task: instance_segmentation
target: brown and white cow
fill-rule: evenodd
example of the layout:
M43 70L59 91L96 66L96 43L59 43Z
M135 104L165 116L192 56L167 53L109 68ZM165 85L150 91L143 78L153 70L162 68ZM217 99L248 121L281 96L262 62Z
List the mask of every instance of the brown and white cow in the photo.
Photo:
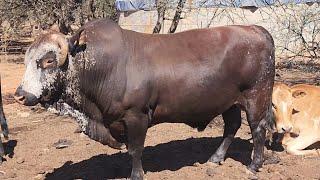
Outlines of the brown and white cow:
M273 93L273 109L276 119L276 125L277 131L281 133L285 133L282 143L285 146L288 153L296 155L319 155L320 151L315 149L311 150L304 150L304 149L320 140L320 87L304 84L300 84L290 87L285 84L281 83L275 83Z
M185 123L202 131L216 115L222 114L225 122L224 141L208 161L219 163L224 160L228 148L241 124L241 117L240 108L246 111L252 133L254 145L253 161L249 166L250 171L256 171L262 166L266 127L273 123L272 118L271 100L275 69L274 64L274 45L272 37L264 28L257 26L230 26L193 30L167 35L159 35L138 33L120 28L118 24L106 19L91 21L80 28L78 32L69 38L57 31L52 30L40 36L30 47L26 53L25 63L26 69L21 85L16 91L15 98L21 103L27 105L34 105L38 103L49 103L61 99L87 116L89 120L85 132L93 139L116 148L120 148L121 144L125 143L132 158L132 179L143 179L143 173L141 158L148 127L164 122L177 123Z

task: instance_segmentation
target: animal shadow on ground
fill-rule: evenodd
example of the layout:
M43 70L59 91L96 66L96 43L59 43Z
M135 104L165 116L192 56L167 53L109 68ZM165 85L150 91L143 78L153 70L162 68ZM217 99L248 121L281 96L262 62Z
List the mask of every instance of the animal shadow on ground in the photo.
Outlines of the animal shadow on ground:
M9 158L12 158L14 155L14 149L17 145L17 141L15 140L10 140L8 141L3 143L4 148L5 152L5 155L8 155Z
M271 150L276 152L280 152L284 151L284 149L281 143L282 140L284 136L284 134L277 133L273 133L272 138L272 142L271 142L268 140L267 140L265 145L268 150Z
M192 166L195 162L205 163L218 147L222 139L221 137L216 138L206 137L200 138L191 138L184 140L177 140L166 143L159 144L155 146L147 146L144 151L142 161L144 170L147 172L159 172L165 170L175 171L186 166ZM131 159L128 153L117 153L111 155L101 154L82 161L77 163L70 161L67 162L62 166L54 170L53 172L46 175L46 179L50 180L55 179L105 179L126 178L130 176L131 170ZM242 164L247 165L251 162L251 158L252 144L247 140L243 140L239 138L236 138L228 150L227 158L231 158L242 163Z

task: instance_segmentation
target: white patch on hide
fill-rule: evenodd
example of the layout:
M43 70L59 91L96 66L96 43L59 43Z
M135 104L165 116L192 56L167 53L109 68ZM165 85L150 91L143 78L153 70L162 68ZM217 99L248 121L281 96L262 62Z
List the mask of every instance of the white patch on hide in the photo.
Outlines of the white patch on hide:
M60 50L57 45L47 43L37 48L32 48L30 47L27 51L25 56L25 60L26 70L21 83L22 89L23 90L34 95L39 99L42 94L42 92L44 88L50 89L55 81L57 76L57 73L53 73L45 75L42 83L41 80L41 69L37 67L37 61L41 59L44 55L51 51L55 53L56 55L57 60L59 59L60 51Z
M78 69L76 69L75 64L74 66L72 59L73 61L71 54L69 57L69 63L68 70L66 76L67 81L68 81L66 89L66 94L70 97L72 98L75 103L80 104L81 102L80 92L79 77Z
M38 98L41 96L43 87L40 81L41 75L41 70L37 68L36 62L32 61L30 61L29 64L26 65L26 70L21 83L22 89L23 90L34 95Z
M320 119L318 116L317 118L313 118L314 128L319 130L320 126Z
M66 103L58 103L57 105L58 109L57 109L53 107L48 108L48 110L49 112L61 115L68 115L76 119L76 120L79 125L79 126L84 133L88 125L89 118L84 114L79 111L74 109Z
M81 58L78 59L78 64L83 66L84 69L88 70L93 67L95 66L96 62L96 61L93 56L92 51L87 49L88 50L82 51L84 52L79 52L77 56Z
M27 51L26 51L24 63L26 64L24 65L28 65L30 61L36 61L40 59L46 54L51 51L55 53L56 55L57 60L59 59L60 55L60 49L57 44L49 43L43 43L41 46L36 48L31 46L32 47L29 47Z

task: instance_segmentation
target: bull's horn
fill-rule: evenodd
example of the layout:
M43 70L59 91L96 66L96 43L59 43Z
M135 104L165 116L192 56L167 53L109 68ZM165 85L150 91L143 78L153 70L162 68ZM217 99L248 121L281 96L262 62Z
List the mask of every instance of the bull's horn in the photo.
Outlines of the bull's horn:
M66 61L69 49L67 40L65 36L66 35L60 34L54 34L53 37L53 39L57 42L60 49L60 55L58 61L58 66L60 66L64 65L65 61Z

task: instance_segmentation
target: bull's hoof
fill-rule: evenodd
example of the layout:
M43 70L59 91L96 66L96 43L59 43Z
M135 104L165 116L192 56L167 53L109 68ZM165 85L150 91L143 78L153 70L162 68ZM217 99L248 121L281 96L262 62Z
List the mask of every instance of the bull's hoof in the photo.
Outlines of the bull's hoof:
M258 171L259 173L259 167L253 164L249 164L251 165L247 166L247 168L251 173L256 174Z
M130 179L133 180L143 180L144 178L144 172L142 171L132 171Z
M126 148L126 145L123 143L116 143L111 146L109 147L111 147L118 150L122 150Z
M208 161L213 163L221 165L224 160L224 157L221 157L219 156L214 155L211 157L210 158Z
M8 131L4 131L0 134L0 138L3 138L7 140L9 139Z

